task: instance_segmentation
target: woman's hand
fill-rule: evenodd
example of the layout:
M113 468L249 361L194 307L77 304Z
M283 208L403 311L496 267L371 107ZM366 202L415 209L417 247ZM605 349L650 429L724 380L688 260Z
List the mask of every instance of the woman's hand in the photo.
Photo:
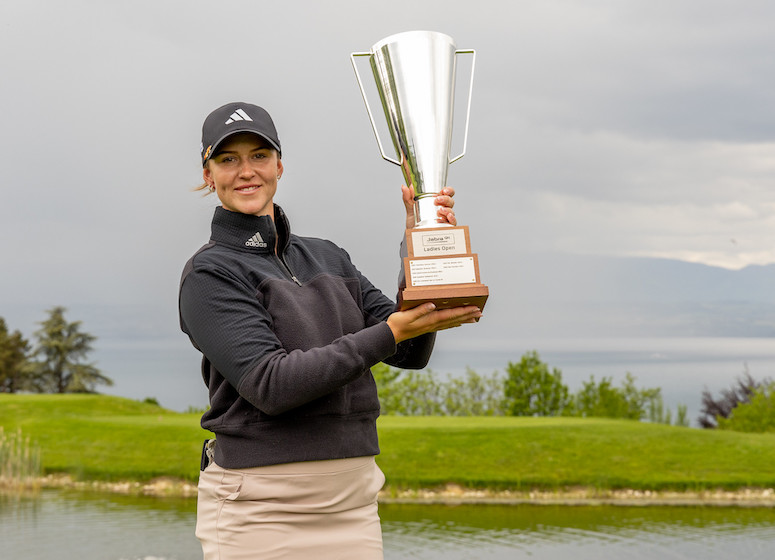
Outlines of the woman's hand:
M475 306L468 306L437 310L433 303L425 303L411 309L404 311L395 312L388 317L387 323L393 333L396 343L428 333L457 327L467 323L476 323L482 316L481 310Z
M437 214L443 223L448 223L454 226L457 222L453 208L454 204L453 196L456 193L452 187L444 187L434 201L438 207ZM406 210L407 215L406 222L408 230L415 226L414 215L414 194L412 189L402 185L402 195Z

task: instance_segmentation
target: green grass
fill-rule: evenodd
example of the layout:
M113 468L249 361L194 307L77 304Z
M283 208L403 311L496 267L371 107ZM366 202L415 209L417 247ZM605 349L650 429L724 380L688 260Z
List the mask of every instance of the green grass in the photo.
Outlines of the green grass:
M727 431L693 429L623 420L567 418L463 417L384 417L379 420L380 442L383 453L378 460L392 485L411 487L442 484L451 480L465 486L525 490L533 488L556 489L578 486L606 489L628 488L658 490L697 490L711 488L772 487L775 483L775 434L749 434Z
M683 428L621 420L565 418L404 417L381 417L378 423L382 453L377 459L392 487L416 488L455 483L468 487L522 490L535 488L552 489L581 486L604 490L615 488L697 490L714 488L775 487L775 434L755 434ZM145 481L160 475L193 481L197 478L201 442L210 434L199 427L199 415L170 412L155 406L116 397L89 395L0 395L0 425L8 432L19 428L40 446L42 467L45 473L66 472L80 479Z
M148 480L160 476L169 476L194 481L198 475L199 456L203 440L211 435L199 426L199 415L173 413L156 406L117 397L75 394L71 395L0 395L0 424L8 430L20 427L25 436L32 438L40 447L43 473L66 472L80 479L95 480Z

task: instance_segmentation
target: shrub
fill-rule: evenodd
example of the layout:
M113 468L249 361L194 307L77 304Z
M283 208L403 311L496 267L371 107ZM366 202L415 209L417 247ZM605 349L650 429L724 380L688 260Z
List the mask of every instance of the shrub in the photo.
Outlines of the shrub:
M637 420L645 418L648 405L658 403L661 399L661 389L657 388L647 389L638 389L635 385L635 379L628 371L620 389L613 386L611 377L604 377L599 383L595 382L594 376L590 376L590 380L583 383L583 387L574 397L574 415L585 417L596 417L623 418Z
M714 398L708 389L703 390L701 413L697 420L701 427L711 429L717 427L719 420L729 418L733 410L741 404L748 403L759 388L771 381L758 382L753 379L746 366L743 375L737 378L734 384L728 389L722 390L719 398Z
M717 421L719 429L726 429L744 432L775 432L775 383L770 382L757 388L750 398L749 402L741 403L734 407L728 417L718 417Z
M29 437L24 438L20 429L7 435L0 425L0 483L13 486L26 483L40 475L41 469L39 448L31 442Z

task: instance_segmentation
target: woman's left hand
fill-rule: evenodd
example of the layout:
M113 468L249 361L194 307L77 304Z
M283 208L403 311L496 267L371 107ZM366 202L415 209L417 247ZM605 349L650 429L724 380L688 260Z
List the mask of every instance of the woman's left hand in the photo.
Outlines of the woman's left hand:
M448 223L454 226L457 224L455 213L453 209L454 203L453 199L455 192L452 187L444 187L434 200L435 205L438 206L437 213L441 223ZM414 195L411 189L402 185L402 193L407 215L406 221L407 229L413 228L415 224L414 219Z

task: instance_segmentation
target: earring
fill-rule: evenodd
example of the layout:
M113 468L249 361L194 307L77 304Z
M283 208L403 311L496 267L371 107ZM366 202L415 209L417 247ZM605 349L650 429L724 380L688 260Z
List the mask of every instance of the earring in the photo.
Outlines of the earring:
M213 184L209 184L211 185L208 185L208 189L210 193L212 193L216 190L214 185Z
M278 174L277 176L277 180L279 181L281 177L282 176Z

